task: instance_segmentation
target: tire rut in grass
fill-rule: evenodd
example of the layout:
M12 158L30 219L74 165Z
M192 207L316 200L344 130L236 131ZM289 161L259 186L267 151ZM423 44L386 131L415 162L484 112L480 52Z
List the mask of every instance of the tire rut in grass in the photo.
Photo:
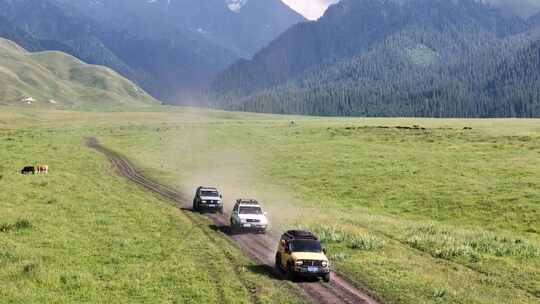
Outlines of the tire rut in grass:
M189 198L184 194L152 180L146 177L142 174L130 163L128 159L121 155L100 145L96 138L88 138L86 141L87 146L103 154L110 160L118 174L128 179L142 187L156 194L166 198L175 204L180 210L188 210L189 206ZM308 296L312 303L351 304L377 304L378 302L367 294L357 289L334 273L332 283L329 284L301 282L296 284ZM262 236L258 235L229 235L229 237L255 261L272 270L269 270L271 276L282 277L273 267L273 259L266 253L275 251L273 245L277 244L278 238L275 236L266 235ZM253 303L257 303L260 299L251 291L247 282L241 278L240 270L235 268L234 256L229 255L221 249L222 252L229 261L235 270L237 276L244 286L250 295L250 299ZM227 219L225 215L210 215L209 217L217 226L222 228L227 226ZM186 212L191 221L198 226L204 234L208 236L210 240L215 240L211 234L193 215Z
M247 292L250 298L250 303L254 303L257 304L262 303L253 291L251 284L243 278L239 264L230 252L218 246L213 246L218 248L226 259L228 263L233 271L236 277L243 287ZM200 220L195 218L193 215L185 213L193 224L197 226L202 233L213 243L211 244L216 244L220 241L216 237L216 236L209 232L208 230ZM226 298L225 297L225 293L220 286L222 294L222 299ZM219 282L216 281L216 284L219 285Z

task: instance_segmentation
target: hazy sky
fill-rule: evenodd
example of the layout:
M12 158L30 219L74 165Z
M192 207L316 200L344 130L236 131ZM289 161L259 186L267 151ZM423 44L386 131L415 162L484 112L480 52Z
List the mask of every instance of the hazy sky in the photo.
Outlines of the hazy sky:
M303 15L307 18L313 20L317 19L322 16L322 15L326 10L329 5L337 2L340 0L281 0L286 4Z
M329 5L340 1L338 0L281 0L286 4L303 15L307 18L313 20L318 19L325 11ZM479 0L482 1L489 2L500 7L502 7L522 16L527 17L540 11L540 0Z

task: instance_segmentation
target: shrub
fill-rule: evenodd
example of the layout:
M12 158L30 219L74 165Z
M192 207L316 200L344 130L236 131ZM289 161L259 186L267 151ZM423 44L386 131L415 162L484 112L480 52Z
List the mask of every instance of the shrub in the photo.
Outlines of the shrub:
M52 199L48 199L46 202L46 204L54 204L58 202L59 201L55 198L50 198Z
M448 292L444 289L436 289L433 293L433 297L436 298L441 298L445 297L445 296L447 293Z
M1 224L0 227L0 232L6 232L10 230L11 229L11 225L7 224Z
M25 219L21 219L12 224L1 224L0 227L0 232L8 232L14 230L20 230L27 229L32 227L31 223L27 220Z
M347 235L343 230L338 228L334 226L322 225L320 225L314 229L314 231L318 236L319 240L324 243L339 243L343 242L347 239Z
M364 250L368 251L375 250L382 248L384 245L384 241L370 234L360 234L362 235L357 235L353 237L350 241L349 246L352 249Z
M459 245L457 246L451 246L440 249L435 250L435 256L439 258L448 259L454 258L457 257L467 257L471 259L473 261L477 261L479 260L479 256L471 247L464 245Z
M14 225L14 227L16 230L25 229L31 228L32 227L31 222L25 219L20 219L22 220L18 220Z
M330 257L331 260L336 261L343 261L349 258L349 257L346 253L342 252L335 252L337 253L333 253Z
M23 267L23 272L26 274L31 274L37 267L37 265L35 264L28 264Z
M345 243L348 248L362 250L374 250L382 248L384 245L384 241L371 234L354 234L336 226L326 225L323 224L310 227L300 226L295 228L300 229L310 230L315 233L321 242L327 244L336 243L334 244Z
M534 246L519 238L515 239L499 236L494 233L451 233L446 230L438 229L431 225L423 225L413 229L409 237L405 242L413 248L427 252L434 256L439 258L450 259L458 257L469 257L471 261L476 262L480 260L482 254L484 254L501 257L511 257L532 258L540 256L540 251Z

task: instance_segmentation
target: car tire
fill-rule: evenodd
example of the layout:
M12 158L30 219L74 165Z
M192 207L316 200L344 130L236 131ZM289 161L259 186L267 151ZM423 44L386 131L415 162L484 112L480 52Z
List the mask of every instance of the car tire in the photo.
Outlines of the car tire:
M275 268L277 273L282 274L283 272L283 270L281 266L281 258L279 254L276 254L275 261Z
M223 206L222 208L221 206L218 210L219 215L220 214L223 214L224 212Z
M326 273L323 277L323 281L327 283L330 282L331 278L331 274L329 272L327 275Z
M238 233L238 231L237 227L234 223L232 219L231 218L230 225L230 231L232 235L234 235Z
M194 199L193 202L193 208L192 206L193 211L198 211L198 207L196 199Z
M292 268L292 264L289 262L287 265L287 279L290 281L295 282L297 277Z

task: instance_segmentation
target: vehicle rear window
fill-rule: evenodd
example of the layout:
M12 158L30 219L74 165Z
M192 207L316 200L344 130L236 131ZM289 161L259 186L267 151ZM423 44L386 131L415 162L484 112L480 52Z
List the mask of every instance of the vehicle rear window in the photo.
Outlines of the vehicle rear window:
M201 192L201 196L216 197L220 196L218 195L220 194L216 191L212 191L202 190Z
M242 214L262 214L262 211L260 207L252 206L241 206L239 209L239 213Z
M292 249L293 252L322 252L322 248L320 242L311 240L295 240L291 242Z

